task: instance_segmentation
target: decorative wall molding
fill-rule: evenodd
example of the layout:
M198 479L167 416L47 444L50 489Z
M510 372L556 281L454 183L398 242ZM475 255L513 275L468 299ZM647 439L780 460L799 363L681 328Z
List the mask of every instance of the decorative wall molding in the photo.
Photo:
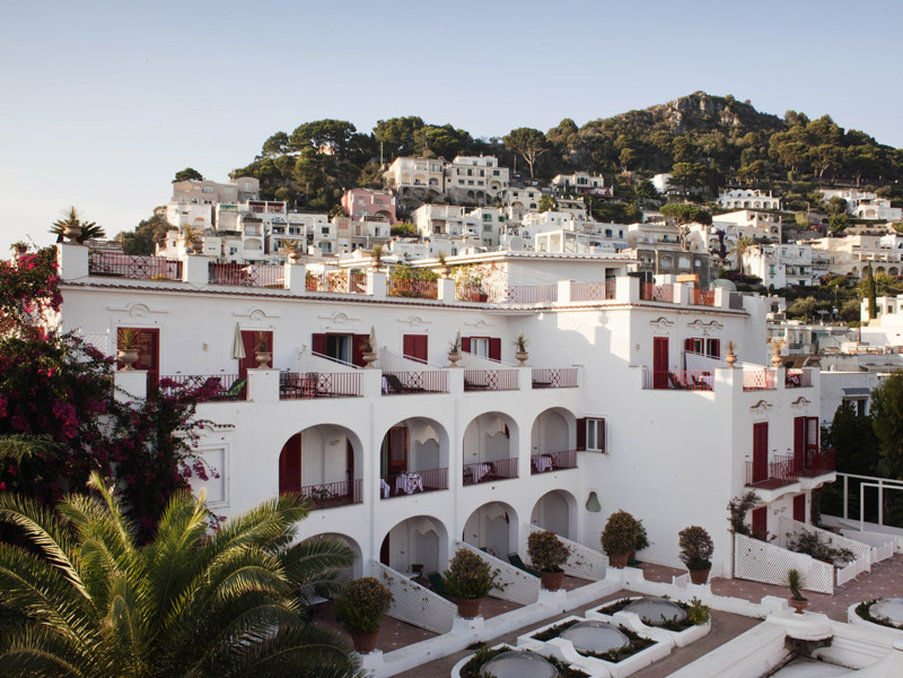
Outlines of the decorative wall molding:
M661 316L656 319L649 322L650 325L659 328L668 328L672 327L675 323L669 320L665 316Z
M764 400L760 400L750 407L750 411L757 413L763 413L772 408L773 405Z
M791 406L799 408L800 407L805 407L811 404L811 401L802 396L800 396L795 400L791 402Z
M331 325L344 326L353 323L359 323L360 318L351 317L344 313L339 311L337 311L331 314L320 315L319 318L326 321Z
M106 309L112 312L125 313L131 317L138 318L143 318L152 315L161 315L168 314L170 311L151 309L147 304L140 302L134 302L123 307L116 307L110 306Z
M478 320L470 322L465 322L464 325L476 329L491 327L494 325L482 319L478 319Z
M280 316L272 314L261 308L257 307L252 307L246 312L233 312L233 316L237 318L247 318L254 321L260 321L266 319L272 319L279 318Z
M397 318L398 323L407 325L413 329L418 329L433 324L433 321L425 321L420 317L415 315L411 315L406 318Z
M709 322L705 322L699 319L687 323L687 328L700 333L705 337L712 336L713 333L720 333L724 326L716 320L713 320Z

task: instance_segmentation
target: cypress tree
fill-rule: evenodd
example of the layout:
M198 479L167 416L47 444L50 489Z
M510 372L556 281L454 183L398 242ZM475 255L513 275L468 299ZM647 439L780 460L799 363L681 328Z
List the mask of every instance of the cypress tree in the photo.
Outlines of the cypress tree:
M877 296L876 287L871 264L870 262L867 267L864 288L865 286L864 293L868 301L868 311L869 319L875 319L877 315Z

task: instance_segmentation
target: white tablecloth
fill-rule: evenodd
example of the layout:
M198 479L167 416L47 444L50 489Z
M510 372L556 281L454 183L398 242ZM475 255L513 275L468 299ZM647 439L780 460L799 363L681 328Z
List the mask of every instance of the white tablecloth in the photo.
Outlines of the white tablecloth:
M382 498L388 498L390 494L390 487L388 483L387 483L385 479L381 479L381 490Z
M411 473L407 474L400 474L396 479L395 487L396 493L403 492L406 494L410 494L423 491L423 485L422 476L418 473Z
M545 455L537 455L532 457L533 463L537 471L541 473L552 470L553 466L552 457Z
M472 476L474 483L478 483L488 474L491 469L491 465L487 463L474 463L466 465Z

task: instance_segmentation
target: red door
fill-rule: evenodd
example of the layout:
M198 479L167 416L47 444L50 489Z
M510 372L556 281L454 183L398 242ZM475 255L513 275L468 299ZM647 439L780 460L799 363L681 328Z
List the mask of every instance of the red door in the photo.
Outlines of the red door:
M805 463L806 441L806 417L795 417L794 422L793 453L793 460L794 470L797 474L803 471Z
M390 474L397 473L404 473L407 469L407 427L393 427L388 434L388 471Z
M287 441L282 450L279 459L279 493L292 492L300 492L301 488L301 434L296 434Z
M380 551L380 561L383 565L390 566L390 536L391 535L387 534L382 543Z
M767 540L767 507L760 507L752 511L752 536L757 539L763 540Z
M793 497L793 519L800 522L806 522L806 494L801 494Z
M768 422L754 424L753 431L753 454L752 483L758 483L767 480L768 476Z
M273 349L273 331L251 331L241 330L241 336L244 349L245 358L239 360L239 377L243 379L247 378L247 369L256 369L258 364L255 355L258 349L258 335L261 335L266 352L272 353Z
M653 352L653 387L656 389L664 389L668 388L669 349L669 341L667 337L654 337Z
M347 489L346 495L353 501L356 503L360 500L356 495L357 494L354 481L355 477L354 452L353 446L350 440L346 439L346 467Z
M156 391L159 380L159 328L133 328L137 331L136 340L136 347L138 351L138 359L134 365L134 370L147 370L147 387L148 393ZM118 369L123 368L120 363ZM131 328L119 328L123 329L133 329Z
M421 335L405 334L403 337L403 353L404 357L423 363L427 363L428 359L428 335Z

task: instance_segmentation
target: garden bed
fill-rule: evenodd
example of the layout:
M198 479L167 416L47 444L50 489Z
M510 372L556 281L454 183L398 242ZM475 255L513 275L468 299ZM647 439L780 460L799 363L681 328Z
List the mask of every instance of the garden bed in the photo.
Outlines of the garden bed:
M593 619L626 626L635 632L657 639L666 638L679 647L683 647L706 635L711 629L710 610L695 597L691 603L664 598L687 613L684 619L673 618L658 622L653 622L625 609L629 605L641 598L633 597L622 599L593 610L588 610L585 616L589 619Z
M853 624L862 625L875 625L903 632L903 624L899 624L888 618L877 614L872 613L870 608L876 603L880 602L882 599L874 599L851 605L848 609L848 621Z
M558 671L558 678L592 678L590 674L571 666L556 658L542 655L538 653L511 647L507 645L500 645L493 647L485 647L478 650L468 658L462 660L452 669L451 676L459 678L482 678L486 677L480 670L483 665L495 657L505 652L514 650L520 652L536 654L554 666Z

